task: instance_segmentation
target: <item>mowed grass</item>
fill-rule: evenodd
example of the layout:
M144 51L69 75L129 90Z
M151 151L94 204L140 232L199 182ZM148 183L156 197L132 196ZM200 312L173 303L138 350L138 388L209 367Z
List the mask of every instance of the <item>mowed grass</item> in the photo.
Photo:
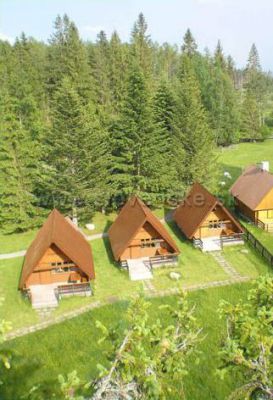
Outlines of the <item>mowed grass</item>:
M118 268L118 265L113 261L108 240L104 241L99 239L92 242L92 246L94 261L96 270L96 281L91 283L94 291L94 296L88 297L82 297L74 296L60 300L58 308L52 312L51 317L57 316L64 313L99 300L106 301L113 301L115 296L121 298L127 298L136 291L142 289L142 282L133 282L129 280L127 272ZM19 327L26 326L39 322L37 314L31 307L30 302L22 296L18 289L19 279L23 261L23 257L13 259L0 261L0 296L4 296L4 302L2 307L0 308L1 316L12 323L12 328L15 329Z
M159 268L154 270L154 278L152 283L157 290L162 290L174 287L179 287L183 285L185 287L193 285L193 284L206 283L210 281L229 279L228 275L227 275L214 259L211 254L203 253L198 249L195 249L190 241L186 240L181 233L181 232L174 222L169 222L166 227L178 246L181 253L179 257L179 261L176 267ZM175 281L170 278L170 271L178 272L182 275L180 281Z
M0 232L0 254L15 252L19 251L24 250L28 247L34 238L37 232L37 230L32 230L27 232L18 234L11 234L7 235Z
M253 143L242 143L232 146L228 148L223 148L219 153L219 157L218 161L220 165L221 170L230 172L232 177L231 182L235 181L241 173L243 169L249 165L258 163L262 161L270 161L270 169L273 173L273 140L269 139L263 142Z
M223 253L226 260L243 276L247 276L252 279L256 279L260 275L268 274L273 273L273 269L269 265L251 246L247 244L243 245L229 246L224 248Z
M250 223L244 222L241 223L246 226L246 227L255 237L267 250L273 254L273 233L271 233L267 232L256 226Z
M97 239L90 242L93 253L96 275L95 281L91 283L94 293L92 297L82 297L74 296L60 300L58 307L51 313L51 317L55 317L97 301L105 303L111 303L123 299L128 299L132 294L143 290L143 282L139 281L135 282L129 280L128 270L121 270L118 265L113 259L109 241L107 238L103 239ZM168 267L154 270L154 278L151 282L156 290L166 290L178 287L184 287L220 280L226 280L230 278L217 263L210 254L202 253L199 249L195 249L190 242L186 240L173 222L169 222L166 226L181 251L177 267L172 268ZM0 308L2 317L11 322L13 330L39 322L37 314L31 307L28 299L23 298L18 288L18 284L22 266L23 257L0 261L0 296L4 297L4 305ZM253 278L268 271L267 265L251 247L237 246L225 250L226 257L241 274ZM170 279L170 271L180 272L181 278L178 282Z
M98 376L97 364L107 365L107 354L108 346L104 344L98 345L101 334L95 327L95 321L99 320L108 327L118 324L125 328L127 302L121 302L96 309L81 316L24 337L5 343L4 349L12 352L12 369L1 371L1 379L6 383L0 386L0 398L7 400L13 400L18 398L36 384L40 384L45 387L44 398L51 398L51 392L56 387L58 374L65 374L75 369L83 380L91 380ZM234 379L227 377L222 383L215 374L216 369L220 364L218 352L225 329L224 321L220 321L218 314L219 301L223 299L236 303L241 299L246 300L249 284L242 284L232 286L199 291L190 293L189 298L192 303L196 305L196 313L199 323L203 328L202 335L204 339L198 347L202 351L198 365L193 358L188 360L189 375L185 379L185 391L188 399L195 400L224 400L229 393L240 383L241 377ZM150 314L153 321L159 316L166 325L171 321L165 310L158 308L162 304L175 304L175 297L166 297L151 300ZM170 400L179 400L169 397Z

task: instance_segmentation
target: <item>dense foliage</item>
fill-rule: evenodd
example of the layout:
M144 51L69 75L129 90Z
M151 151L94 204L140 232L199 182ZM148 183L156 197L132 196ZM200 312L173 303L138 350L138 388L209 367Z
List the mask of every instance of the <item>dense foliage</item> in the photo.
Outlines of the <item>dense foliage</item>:
M142 13L134 25L129 43L122 43L116 31L109 40L104 32L100 32L96 42L82 43L76 25L66 16L56 18L53 34L46 45L22 34L13 45L0 40L0 229L6 232L23 231L39 225L42 215L54 207L84 221L90 218L95 210L114 209L120 206L129 195L136 192L151 206L181 198L186 187L196 180L212 185L215 181L215 148L242 140L263 140L272 125L272 116L269 111L272 92L272 78L261 70L257 48L252 46L245 71L236 69L232 58L225 55L219 42L214 54L200 52L191 32L187 30L180 50L166 43L160 45L152 41L147 31L147 24Z
M253 400L268 400L273 399L273 323L273 280L271 276L262 276L256 283L254 288L249 293L248 303L241 302L235 305L222 301L220 311L222 316L226 318L226 326L227 328L225 341L221 352L221 356L223 361L223 367L219 372L222 379L227 372L235 374L239 370L245 378L246 383L242 386L236 389L231 395L229 399L234 400L246 399Z

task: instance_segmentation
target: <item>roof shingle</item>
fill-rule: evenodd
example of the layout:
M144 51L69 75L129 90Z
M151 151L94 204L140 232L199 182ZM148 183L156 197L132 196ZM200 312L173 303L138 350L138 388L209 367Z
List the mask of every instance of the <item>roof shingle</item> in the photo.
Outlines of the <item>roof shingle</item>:
M95 274L91 247L81 232L58 211L55 208L49 215L47 219L39 231L28 249L25 257L20 280L19 289L23 288L26 281L48 248L53 244L54 244L68 257L91 279L95 278Z

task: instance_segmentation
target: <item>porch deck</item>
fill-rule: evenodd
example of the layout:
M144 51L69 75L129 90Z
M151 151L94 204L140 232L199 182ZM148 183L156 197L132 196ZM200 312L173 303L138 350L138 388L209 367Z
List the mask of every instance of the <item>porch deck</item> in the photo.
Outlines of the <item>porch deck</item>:
M204 238L200 239L194 239L193 242L194 246L201 249L204 252L206 252L221 251L224 246L235 245L239 245L244 243L243 234L241 233L235 233L233 234L225 235L209 237Z
M69 284L66 282L60 282L56 283L39 285L31 285L28 290L29 297L31 301L33 309L54 308L58 306L58 302L62 297L67 296L79 295L82 296L91 296L92 292L89 283Z

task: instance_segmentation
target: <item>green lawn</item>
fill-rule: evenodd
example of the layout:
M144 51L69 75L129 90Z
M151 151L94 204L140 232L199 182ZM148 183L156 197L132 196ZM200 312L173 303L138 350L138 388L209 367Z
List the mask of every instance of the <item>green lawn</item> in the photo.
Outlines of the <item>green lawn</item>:
M244 222L242 220L242 224L246 226L246 227L261 243L264 247L266 247L273 255L273 234L265 231L258 227L250 223Z
M154 279L152 282L156 289L162 290L183 285L184 287L194 284L205 283L211 281L229 279L225 272L221 269L214 259L210 254L202 253L199 249L195 249L191 243L184 238L174 222L169 222L167 228L178 246L181 252L178 265L174 268L168 267L154 270ZM171 280L169 275L171 271L180 272L182 277L178 282Z
M255 164L259 162L267 160L270 161L270 169L273 173L273 140L269 139L264 142L258 143L243 143L232 146L228 148L223 148L220 152L219 157L219 161L222 172L227 171L231 173L232 178L231 182L235 180L241 173L244 168L251 164Z
M94 297L76 297L65 298L60 301L58 308L51 313L52 317L57 316L98 300L110 303L119 299L127 299L134 293L143 289L143 282L130 282L127 270L120 269L113 259L108 239L98 239L91 242L95 265L96 279L92 286L94 290ZM154 277L152 283L156 290L164 290L181 286L186 287L195 284L205 283L211 281L228 279L229 277L216 262L210 254L204 254L200 250L193 248L192 244L185 240L173 222L168 224L167 228L179 247L181 252L178 265L174 268L161 268L154 271ZM22 265L23 258L0 261L0 296L4 296L4 303L1 309L2 317L12 322L13 329L39 322L37 315L32 309L27 299L23 299L17 288ZM240 246L239 248L230 248L225 250L225 254L235 268L244 275L254 278L263 273L267 272L267 266L257 253L247 247L245 252L244 247ZM178 282L171 280L169 275L172 270L181 272L181 278Z
M232 266L234 266L237 271L243 276L248 276L253 279L254 279L261 275L269 273L273 273L272 268L268 264L250 245L247 244L243 246L240 245L236 246L224 247L224 255L227 261L229 261Z
M87 313L79 317L51 327L41 331L5 344L5 348L13 352L12 367L10 371L1 371L1 379L6 383L0 387L0 398L7 400L17 399L35 384L42 383L46 388L44 398L51 398L49 390L54 390L56 383L56 378L59 373L67 373L75 368L82 379L89 380L97 376L97 363L107 364L107 348L105 344L99 346L100 331L95 328L95 320L101 320L105 325L110 326L114 323L126 324L124 316L127 305L125 301L116 304L105 306ZM186 378L185 390L188 399L195 400L223 400L239 382L239 378L234 380L228 377L221 383L215 375L215 369L219 365L218 350L224 330L224 323L218 319L217 306L222 298L236 303L240 298L246 299L248 284L243 284L194 292L189 295L192 303L196 305L196 310L199 323L203 328L204 340L200 346L202 352L199 365L196 365L195 360L189 360L189 374ZM152 300L151 313L153 320L160 316L167 325L168 319L165 311L159 308L159 304L174 303L174 296Z
M32 230L24 233L18 234L12 234L8 235L2 234L0 232L0 254L14 252L24 250L28 247L35 236L37 231L36 230Z

